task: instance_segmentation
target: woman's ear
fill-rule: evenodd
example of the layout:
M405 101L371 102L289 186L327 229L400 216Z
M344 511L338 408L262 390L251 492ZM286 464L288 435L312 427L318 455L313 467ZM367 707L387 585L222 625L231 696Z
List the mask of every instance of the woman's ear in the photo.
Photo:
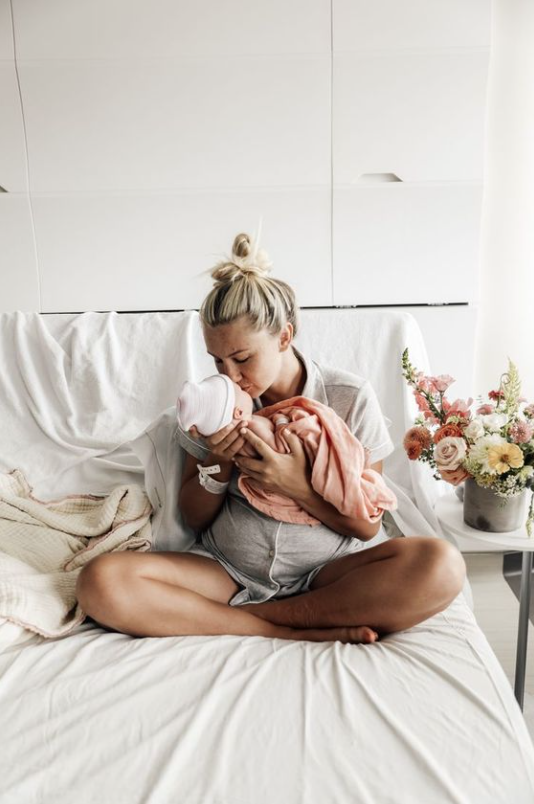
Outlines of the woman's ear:
M289 346L291 342L293 333L293 325L289 322L287 322L280 335L280 343L281 351L285 351Z

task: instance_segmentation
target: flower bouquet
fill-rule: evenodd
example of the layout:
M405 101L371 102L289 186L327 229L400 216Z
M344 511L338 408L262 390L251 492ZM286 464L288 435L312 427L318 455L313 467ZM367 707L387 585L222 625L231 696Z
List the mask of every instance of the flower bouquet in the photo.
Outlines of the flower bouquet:
M402 374L413 391L420 412L411 428L405 434L404 447L410 460L419 460L429 464L437 480L442 479L456 486L471 477L479 487L489 490L501 499L501 506L506 505L506 500L534 487L534 404L529 404L520 394L520 379L515 365L509 360L508 372L502 375L498 389L489 392L487 400L477 396L476 410L472 413L473 399L448 401L446 393L455 379L448 375L426 376L411 365L407 348L402 354ZM532 536L532 523L534 519L534 496L532 494L526 523L528 536Z

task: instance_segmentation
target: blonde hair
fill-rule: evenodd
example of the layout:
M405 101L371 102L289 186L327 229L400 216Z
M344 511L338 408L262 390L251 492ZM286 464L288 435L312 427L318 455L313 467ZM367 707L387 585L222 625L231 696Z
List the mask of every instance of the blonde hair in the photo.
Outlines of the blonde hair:
M266 253L248 234L240 233L234 239L231 257L220 262L207 272L215 280L214 287L203 301L199 311L201 322L210 327L215 327L232 322L242 317L247 318L253 331L267 330L271 335L278 335L288 321L293 327L293 337L297 334L299 324L298 311L294 290L286 283L268 276L272 265Z

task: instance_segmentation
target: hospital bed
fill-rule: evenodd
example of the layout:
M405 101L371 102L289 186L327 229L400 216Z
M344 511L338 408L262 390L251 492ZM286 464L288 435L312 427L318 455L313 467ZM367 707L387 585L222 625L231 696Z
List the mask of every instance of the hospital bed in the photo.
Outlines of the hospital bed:
M64 620L62 634L48 637L21 625L8 611L6 565L0 552L0 798L1 804L170 804L483 804L532 804L534 800L534 750L512 688L475 618L469 584L445 610L407 630L391 634L370 646L233 636L137 638L105 629L74 608ZM119 485L141 487L151 504L150 550L186 550L195 536L184 524L176 503L184 454L174 438L174 405L181 382L215 373L213 363L205 351L196 310L169 313L94 313L51 315L18 312L0 315L0 340L2 420L0 472L19 471L31 488L32 500L51 501L89 493L98 501ZM406 345L417 368L428 370L428 360L419 328L410 314L396 311L303 309L296 345L319 363L334 364L368 378L376 390L397 450L384 461L384 474L400 501L388 531L392 537L427 535L443 538L433 508L441 489L425 467L408 462L402 450L402 435L413 419L413 400L400 374L400 356Z

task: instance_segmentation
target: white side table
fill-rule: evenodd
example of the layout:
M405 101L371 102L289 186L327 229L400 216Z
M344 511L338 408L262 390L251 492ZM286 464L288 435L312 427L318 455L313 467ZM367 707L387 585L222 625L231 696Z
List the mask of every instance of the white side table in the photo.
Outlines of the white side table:
M436 503L435 512L444 530L453 537L467 537L479 540L493 546L497 545L507 550L522 552L522 571L516 660L514 693L521 709L523 709L525 676L528 636L528 631L531 585L531 574L533 565L534 545L534 538L528 538L525 527L510 532L492 533L472 528L463 521L463 504L454 493L442 496Z

